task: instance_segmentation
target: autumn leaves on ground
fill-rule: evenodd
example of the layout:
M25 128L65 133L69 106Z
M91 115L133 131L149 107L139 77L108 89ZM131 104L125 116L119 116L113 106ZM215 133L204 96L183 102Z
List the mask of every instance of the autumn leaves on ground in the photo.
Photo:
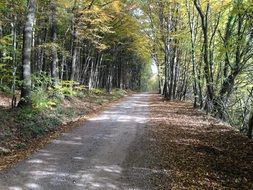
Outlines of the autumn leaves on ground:
M153 160L150 167L160 170L165 170L166 175L159 176L160 180L155 179L158 187L161 189L253 189L253 142L237 132L229 126L224 124L213 118L208 116L201 112L192 108L191 103L175 102L166 102L156 96L153 96L150 107L151 111L151 125L147 134L152 140L148 147L149 153Z

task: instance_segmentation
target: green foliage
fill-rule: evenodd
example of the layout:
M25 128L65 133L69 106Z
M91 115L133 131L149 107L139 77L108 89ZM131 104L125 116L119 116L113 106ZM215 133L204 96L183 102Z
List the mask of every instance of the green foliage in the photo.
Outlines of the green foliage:
M49 94L41 88L37 88L37 89L32 91L32 98L33 106L34 108L39 110L41 111L45 109L57 106L57 102L55 98L49 98Z
M107 93L105 89L97 88L93 88L95 89L91 89L89 92L90 94L101 95L105 95Z
M70 107L66 109L66 108L62 106L58 106L56 109L56 114L58 118L71 118L75 117L76 113L76 112L75 108Z
M12 74L12 69L10 67L9 68L7 64L0 64L0 81L2 82L6 82L4 83L9 84L13 77Z
M20 135L24 137L24 138L35 137L40 136L51 130L53 129L51 128L61 124L61 120L54 115L49 115L48 112L40 112L40 111L29 108L22 108L24 109L20 109L17 114L16 121L20 126Z
M59 85L55 87L54 92L57 94L69 97L72 97L77 95L77 90L75 90L75 87L79 85L80 84L74 81L62 81L60 85L59 83Z
M120 89L113 89L112 91L112 95L117 98L125 96L127 93L127 91Z
M37 126L39 125L35 122L31 121L31 122L27 124L23 127L22 134L24 136L34 137L43 135L43 133L44 135L46 131L45 128L44 128L40 126Z
M63 95L68 97L72 97L76 95L76 92L73 90L74 89L66 86L57 86L56 88L56 92Z
M19 123L21 128L20 131L21 136L35 136L43 134L45 132L44 129L39 126L37 122L38 122L37 118L38 112L30 108L23 108L22 110L21 108L17 114L17 118L16 116L17 123ZM30 122L27 122L28 121Z
M4 84L0 84L0 91L4 92L10 95L11 94L12 94L11 90L8 86Z
M50 78L46 72L42 72L40 73L36 73L32 75L33 88L35 89L37 88L41 88L46 90L48 86L49 87L51 84L51 76Z
M40 88L35 89L37 90L33 90L32 96L33 100L33 108L25 108L19 109L16 113L15 119L17 123L20 128L20 135L25 138L37 137L43 135L48 132L56 130L57 126L61 125L64 122L69 121L75 118L79 115L86 114L88 109L85 107L80 108L72 107L66 107L60 104L55 96L51 97L50 93L47 92ZM114 89L110 95L103 89L93 89L89 94L91 101L97 104L97 105L101 105L110 101L114 99L117 99L123 96L127 93L125 90L118 89ZM74 82L67 82L68 85Z

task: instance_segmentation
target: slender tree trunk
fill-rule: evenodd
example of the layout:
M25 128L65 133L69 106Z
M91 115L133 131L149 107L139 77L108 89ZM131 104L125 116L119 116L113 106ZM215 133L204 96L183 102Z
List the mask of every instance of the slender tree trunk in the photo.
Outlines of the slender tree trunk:
M162 33L162 37L164 53L164 66L165 64L164 71L164 77L165 77L163 86L163 90L162 95L163 95L165 99L169 99L168 86L169 88L169 59L170 43L169 36L171 25L171 11L167 17L164 13L165 4L161 1L159 1L159 22L160 28L163 32Z
M78 36L77 25L76 27L77 23L77 8L78 10L77 4L77 0L75 0L74 4L73 13L74 17L73 15L72 26L72 54L71 67L71 71L70 80L76 80L76 69L77 63L78 47Z
M165 75L165 79L163 89L163 94L165 98L165 99L169 99L168 89L169 81L169 73L168 75L169 71L169 64L168 66L169 62L168 59L168 55L166 52L165 57L165 69L164 67L165 72L164 70Z
M35 19L36 5L36 0L29 0L27 10L24 32L23 37L23 51L22 66L23 64L22 71L22 76L23 82L21 90L21 101L19 102L19 106L31 106L32 101L31 98L31 54L32 40L34 23Z
M111 64L109 64L108 69L107 84L107 92L110 93L111 93L112 89L112 83L113 77L112 73L113 67Z
M123 89L122 76L123 72L122 74L122 62L121 59L118 65L118 88Z
M188 15L188 24L190 29L191 41L191 55L192 69L193 85L194 103L194 109L195 107L196 109L199 96L198 98L197 78L196 69L196 55L195 51L196 41L196 32L197 22L196 18L194 17L194 13L195 12L191 13L189 1L187 0L186 0L186 4Z
M250 138L252 138L253 126L253 111L251 111L249 119L248 130L247 134L248 138L252 139Z
M180 68L179 70L179 60L180 54L178 50L177 53L177 54L175 62L174 73L173 89L173 99L176 99L177 97L177 90L178 84L177 84L179 72Z
M3 34L3 29L1 21L0 23L0 38L2 38ZM3 53L0 49L0 60L3 56Z
M88 87L90 91L93 87L93 85L94 81L93 83L94 77L94 59L92 59L91 66L90 74L89 78L89 82Z
M159 64L155 64L157 65L157 71L158 75L157 73L158 81L158 86L159 90L158 88L159 92L157 93L162 94L162 88L161 84L162 86L161 77L160 71Z
M97 88L99 85L99 73L100 69L103 59L103 54L101 54L100 56L99 54L98 64L96 65L95 74L94 79L95 77L95 87Z
M77 56L78 52L77 43L78 45L77 38L77 33L76 29L74 29L73 38L73 48L72 53L73 51L72 56L71 73L70 80L75 80L76 78L76 72Z
M64 54L62 57L61 63L61 67L60 80L63 81L64 79L64 70L66 69L64 69L66 65L66 58Z
M17 65L16 61L17 57L16 55L17 45L17 31L16 27L17 17L18 16L14 15L12 26L12 39L13 55L12 59L13 69L13 74L12 72L13 76L12 89L12 108L16 107L16 91L15 93L16 89L16 75Z
M201 77L202 75L201 69L202 67L202 63L200 60L200 63L197 67L197 63L196 65L197 77L198 81L197 79L198 83L197 81L198 92L198 96L199 104L200 108L203 108L203 97L202 88L203 84L202 86L201 81L203 77Z
M176 53L176 49L174 46L173 49L172 47L169 55L171 56L171 57L169 61L169 66L170 64L169 70L170 74L169 75L169 80L168 95L168 100L172 100L173 98L173 86L175 74L175 68L174 70L175 65Z
M39 62L39 72L41 73L43 71L47 71L47 67L46 62L44 49L42 48L41 47ZM48 35L48 28L45 26L42 31L43 31L41 35L42 37L41 44L45 43L47 41ZM46 23L47 23L47 20L43 21Z
M214 93L212 75L212 71L210 66L209 57L209 52L208 27L208 14L210 10L210 3L208 2L207 4L205 13L203 13L203 12L198 1L196 0L194 0L194 4L200 16L201 20L201 24L203 35L203 56L205 65L204 66L204 72L206 81L207 91L207 98L205 108L208 114L211 110L210 109L212 108L214 99Z
M187 99L186 98L186 96L188 88L189 79L188 72L185 73L186 77L185 75L185 79L184 83L185 83L184 87L184 91L183 100ZM190 66L190 64L188 61L186 64L186 71L188 71Z
M52 83L53 87L57 86L59 82L59 77L58 62L59 62L57 50L56 44L57 38L57 25L56 10L57 12L56 6L56 2L54 1L51 2L52 20L52 27L51 25L52 39L53 44L52 51L52 56L53 58L51 66L51 71Z

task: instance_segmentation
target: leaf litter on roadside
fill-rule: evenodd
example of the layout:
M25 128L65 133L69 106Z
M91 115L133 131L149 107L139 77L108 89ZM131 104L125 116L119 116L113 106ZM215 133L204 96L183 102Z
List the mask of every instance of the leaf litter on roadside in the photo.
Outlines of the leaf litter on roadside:
M206 115L197 109L193 109L191 103L179 102L166 102L155 94L152 98L150 107L151 111L150 125L148 133L149 137L152 141L149 146L149 154L153 154L152 158L156 160L150 160L150 167L155 168L159 168L168 171L171 180L164 181L161 177L161 184L157 185L157 189L253 189L253 141L248 139L236 131L231 127L213 118ZM152 180L159 184L159 177L154 175Z

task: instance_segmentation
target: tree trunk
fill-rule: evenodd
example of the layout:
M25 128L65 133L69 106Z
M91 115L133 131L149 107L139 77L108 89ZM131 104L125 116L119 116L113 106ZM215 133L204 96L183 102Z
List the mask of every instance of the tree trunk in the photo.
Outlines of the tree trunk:
M3 36L3 29L1 21L0 24L0 40ZM2 50L0 50L0 60L2 58L3 54Z
M73 48L72 53L73 51L72 55L71 74L70 80L75 80L76 78L76 71L77 55L78 50L77 47L77 33L76 29L74 29L73 38Z
M107 82L107 86L106 84L107 88L106 88L108 93L111 93L112 89L112 81L113 77L112 74L113 66L110 64L109 64L108 69Z
M237 76L239 75L242 69L243 68L241 63L242 57L241 51L242 47L241 43L242 39L243 31L242 32L243 24L243 18L241 14L239 12L238 16L237 31L237 39L235 57L235 63L231 69L231 71L229 75L226 67L229 65L229 58L227 55L225 58L224 77L225 78L222 84L221 89L219 93L219 96L216 98L214 108L216 116L217 117L223 120L227 120L227 116L225 112L227 105L226 107L226 102L229 98L233 90ZM230 36L230 31L229 33L230 28L227 28L227 32L225 38L226 38L225 43L229 43L226 41L228 41ZM227 27L230 27L230 23L231 21L229 16Z
M13 73L12 90L12 108L16 107L16 99L17 101L16 96L16 78L17 62L16 64L17 57L16 53L17 47L17 31L16 27L17 17L18 16L14 15L12 26L12 41L13 53L12 58L13 70L12 75Z
M95 74L94 79L95 77L95 87L97 88L99 85L99 75L100 69L103 59L103 54L101 54L97 56L99 56L99 57L97 65L96 64Z
M204 73L206 81L207 91L207 98L205 108L208 114L210 112L213 105L214 95L213 83L212 76L212 71L210 68L209 56L209 52L208 27L208 15L210 8L210 4L208 1L205 13L204 14L200 6L199 2L196 1L198 0L194 0L194 4L200 16L201 20L201 24L203 35L203 56L205 65L204 66Z
M166 50L165 57L165 69L164 67L165 71L164 70L165 74L165 80L163 88L163 94L165 98L165 99L169 99L168 89L169 81L169 67L168 63L169 64L167 51Z
M198 94L198 99L200 108L203 108L203 99L202 90L202 86L201 82L202 78L201 76L202 74L201 70L202 66L202 62L200 60L200 64L199 67L196 63L196 71L197 77L198 81L197 79Z
M198 26L196 19L196 17L194 17L194 13L192 14L191 15L190 5L188 0L186 0L186 4L188 16L188 23L190 31L191 39L191 56L192 68L193 86L194 104L193 104L195 109L197 107L198 97L197 79L196 68L196 54L195 50L196 44L196 38L197 34L196 33L196 29Z
M248 138L252 139L250 138L252 138L253 126L253 111L251 111L250 118L249 119L248 130L247 134Z
M157 70L158 84L158 89L159 87L158 92L160 94L162 94L162 86L161 77L159 65L157 62L156 66L157 64Z
M64 79L64 70L66 69L64 69L66 65L66 58L64 54L62 57L61 64L60 80L63 81Z
M19 106L31 106L32 102L31 97L31 54L32 40L34 23L35 19L36 5L36 0L29 0L27 10L25 25L23 36L23 49L22 66L23 64L22 71L22 76L23 82L21 90L21 99L19 103Z
M88 87L90 91L93 87L94 81L93 82L94 78L94 57L91 62L91 66L89 80Z
M172 48L171 49L171 50L169 54L172 57L169 60L169 80L168 95L168 100L172 100L173 98L173 87L175 74L175 70L174 68L175 66L176 52L177 51L175 47L174 47Z
M77 25L76 27L77 23L77 8L78 10L77 5L77 0L75 0L73 9L73 13L74 17L73 15L72 26L72 54L71 67L71 71L70 80L76 80L76 67L77 63L78 47L78 36Z
M52 20L52 24L51 28L52 36L52 40L53 44L52 49L52 58L53 58L51 66L51 71L52 83L53 87L57 86L59 82L59 78L58 63L59 62L57 50L56 44L57 38L57 25L56 10L57 12L56 6L56 2L54 1L51 2Z

